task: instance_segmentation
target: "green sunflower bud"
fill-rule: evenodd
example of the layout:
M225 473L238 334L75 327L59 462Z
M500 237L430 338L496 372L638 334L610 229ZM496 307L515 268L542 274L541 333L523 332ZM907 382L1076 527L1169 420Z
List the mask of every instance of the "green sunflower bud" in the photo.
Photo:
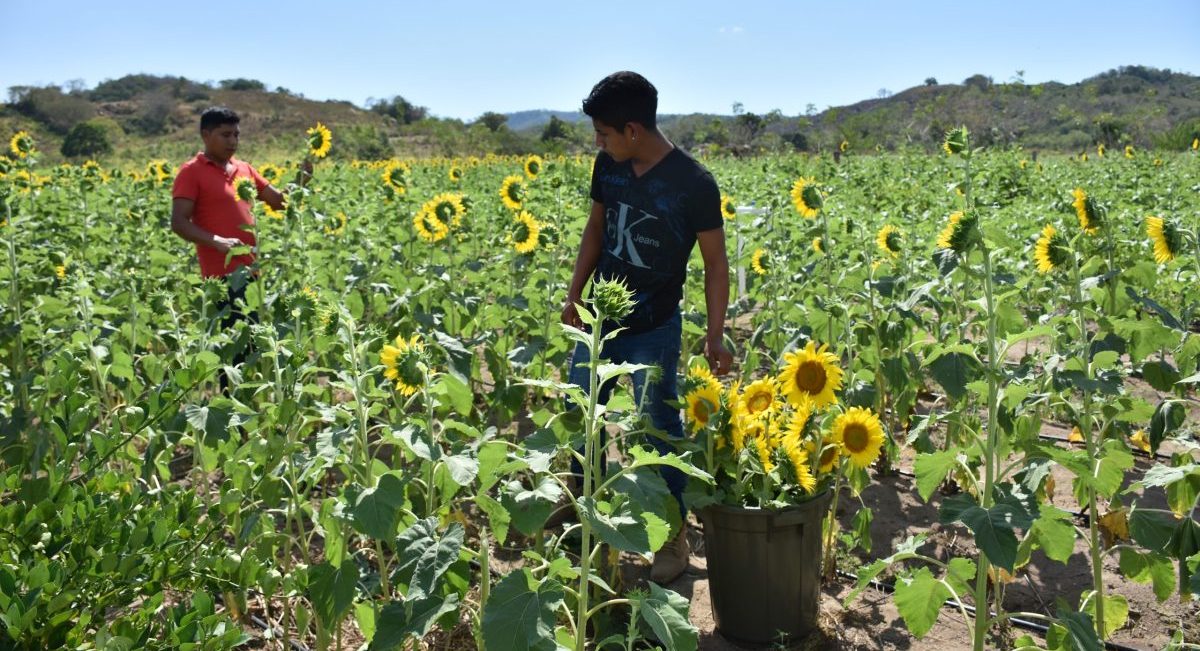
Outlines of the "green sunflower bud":
M592 302L600 317L611 320L621 320L632 312L634 306L632 293L620 279L605 279L597 282L593 285Z

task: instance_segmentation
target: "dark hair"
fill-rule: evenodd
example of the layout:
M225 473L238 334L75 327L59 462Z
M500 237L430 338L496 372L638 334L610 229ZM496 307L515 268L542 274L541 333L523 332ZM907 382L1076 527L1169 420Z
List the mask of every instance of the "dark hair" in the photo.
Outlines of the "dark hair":
M657 89L641 75L630 71L620 71L607 76L594 86L587 98L583 102L583 112L588 116L621 131L628 122L638 122L648 129L656 128Z
M207 131L228 124L238 125L241 119L236 112L226 107L210 107L201 114L200 125L200 131Z

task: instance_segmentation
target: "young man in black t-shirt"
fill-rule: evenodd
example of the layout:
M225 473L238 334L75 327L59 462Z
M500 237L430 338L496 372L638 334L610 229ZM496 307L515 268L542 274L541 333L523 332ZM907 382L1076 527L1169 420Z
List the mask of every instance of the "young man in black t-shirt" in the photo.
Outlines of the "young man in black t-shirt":
M684 435L680 411L666 403L677 400L677 367L681 350L681 303L688 259L698 241L704 263L707 324L705 354L713 371L719 375L729 372L733 357L723 344L724 319L728 301L729 277L719 190L711 174L690 156L674 146L656 127L657 91L644 77L632 72L616 72L597 83L583 103L583 112L592 118L598 148L591 185L592 208L584 232L562 316L563 323L582 328L576 308L589 278L622 278L634 294L635 310L618 325L626 329L604 346L603 357L613 361L656 365L662 372L648 382L645 371L633 375L635 396L655 426L677 439ZM687 517L681 517L680 532L656 554L650 577L657 583L671 582L686 569L690 552L685 535ZM572 359L570 381L586 388L587 349L579 345ZM677 470L663 467L662 475L686 516L681 497L687 478ZM654 438L652 442L664 452L671 446ZM604 402L612 386L606 386L599 397Z

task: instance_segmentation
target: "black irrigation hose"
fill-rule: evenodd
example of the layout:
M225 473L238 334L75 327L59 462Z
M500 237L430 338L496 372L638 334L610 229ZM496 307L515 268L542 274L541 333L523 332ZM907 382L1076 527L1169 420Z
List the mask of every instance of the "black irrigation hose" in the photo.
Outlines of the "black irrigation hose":
M1010 617L1006 620L1020 628L1039 633L1045 637L1049 631L1049 627L1045 625L1019 618ZM976 615L976 609L972 606L953 599L947 599L941 607L950 607L964 610ZM894 583L887 583L871 578L870 585L889 594L893 594L895 590ZM1113 651L1142 651L1113 641L1104 641L1105 647ZM838 569L837 575L853 580L857 583L858 579L857 575ZM989 610L988 617L996 615Z
M281 632L275 630L266 622L254 614L249 616L250 621L260 628L265 631L271 631L272 635L282 636ZM293 650L294 651L310 651L305 645L294 639L289 640Z

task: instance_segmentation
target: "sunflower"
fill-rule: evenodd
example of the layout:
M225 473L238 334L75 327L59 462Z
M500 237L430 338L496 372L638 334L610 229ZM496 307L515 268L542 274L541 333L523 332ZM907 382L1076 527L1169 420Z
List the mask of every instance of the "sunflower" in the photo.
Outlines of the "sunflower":
M1176 225L1172 222L1156 216L1147 216L1146 221L1146 234L1152 240L1155 262L1163 264L1172 260L1179 254L1182 245L1180 233Z
M937 240L937 248L942 249L950 249L957 253L962 254L966 252L974 241L976 223L977 219L973 216L967 217L960 210L949 215L947 224L940 233Z
M464 175L462 168L458 166L451 166L449 169L447 174L450 181L456 183L460 182Z
M898 258L901 251L901 233L898 228L889 224L881 228L877 233L876 242L878 247L882 253L889 255L893 258Z
M840 457L841 449L841 441L832 432L828 436L819 440L810 447L810 455L817 454L818 447L820 451L817 463L817 471L822 474L830 472L835 468Z
M764 248L757 248L752 255L751 265L755 273L761 276L765 276L769 272L772 267L771 255Z
M541 226L529 211L522 211L513 217L512 229L509 236L514 248L519 254L529 254L537 248Z
M730 433L735 453L740 452L744 446L744 431L741 426L742 416L740 401L740 381L734 381L726 390L724 394L725 402L728 407L728 422L730 425Z
M736 209L736 205L733 199L727 195L721 195L721 212L724 218L727 220L735 218L737 213Z
M838 357L828 351L828 344L823 345L818 349L814 341L809 341L804 349L784 354L786 365L778 380L783 391L794 406L805 400L812 400L814 408L821 408L837 402L835 392L842 387L843 370L838 366Z
M282 181L284 176L284 170L276 165L270 164L264 164L258 171L263 178L270 184L277 187Z
M1097 153L1098 157L1104 157L1106 150L1105 146L1102 143L1097 145Z
M250 202L254 199L256 192L254 184L250 178L244 177L238 177L234 182L234 190L236 198L240 201Z
M1095 234L1099 229L1101 222L1101 217L1093 199L1081 188L1075 188L1072 193L1074 199L1073 204L1082 229L1089 234Z
M1125 158L1130 159L1134 158L1134 149L1132 145L1126 145L1124 148L1124 154Z
M853 407L836 417L833 426L834 436L841 440L842 455L848 458L851 464L859 468L866 468L879 456L884 438L881 424L878 418L871 410L858 407Z
M542 158L535 154L531 154L526 160L524 164L524 170L527 177L532 180L536 178L541 173L544 163Z
M263 210L267 217L278 220L283 220L285 217L286 204L283 210L276 210L267 203L262 201L260 204L262 206Z
M520 176L512 175L505 178L502 183L499 194L505 206L512 210L516 211L521 209L525 196L525 182Z
M345 212L339 211L337 215L338 226L332 227L325 225L324 232L326 236L336 236L341 235L344 231L348 222L348 218Z
M815 253L822 255L824 254L823 247L823 243L822 238L818 236L819 237L814 237L811 243L811 247Z
M849 144L847 140L842 140L839 146L839 151L842 153L848 152Z
M391 160L386 164L382 173L381 178L385 186L392 189L398 194L406 194L408 183L408 176L412 170L407 164L397 160Z
M1191 149L1194 151L1200 150L1200 138L1194 138L1194 139L1191 145Z
M380 361L385 367L384 376L390 380L394 381L398 392L405 397L413 395L423 383L423 371L419 366L422 361L424 346L415 333L410 339L405 340L402 335L397 335L392 345L385 344L380 353Z
M965 125L946 132L943 139L942 148L947 155L952 155L966 152L968 147L969 133Z
M332 135L330 130L323 123L318 122L315 127L310 128L306 131L307 137L308 152L312 157L320 159L325 157L329 153L332 143Z
M775 381L770 378L765 378L756 381L747 386L740 399L743 412L749 416L757 418L774 412L778 406L778 399L776 393Z
M461 195L449 193L442 193L435 196L424 204L423 210L428 211L452 229L456 229L460 227L466 211Z
M812 474L809 465L809 456L798 438L790 437L785 437L780 446L788 460L796 484L803 492L811 494L816 488L816 479Z
M1048 273L1066 263L1070 254L1065 237L1058 233L1052 225L1046 225L1035 246L1034 257L1037 264L1038 271L1042 273Z
M708 387L719 393L721 389L720 383L707 366L701 363L697 362L689 369L686 378L687 383L690 388Z
M823 204L822 196L813 179L801 178L795 181L790 193L794 207L805 218L815 218L819 213Z
M66 265L57 265L55 268L55 274L58 279L64 279L66 276Z
M719 385L715 387L709 384L702 384L686 395L687 421L689 426L689 430L694 431L707 427L718 410L720 405L720 394Z
M785 433L785 437L793 437L799 440L804 438L804 431L813 414L812 400L804 399L795 404L795 407L787 421L787 428Z
M149 174L153 176L156 181L160 183L170 179L172 175L172 170L169 164L163 160L156 160L150 162L147 167Z
M35 145L33 138L28 132L22 130L15 133L10 140L9 149L13 156L19 159L23 159L34 153Z
M436 215L422 208L414 217L413 224L420 238L431 243L435 243L445 238L449 234L449 229L445 223L438 219Z

